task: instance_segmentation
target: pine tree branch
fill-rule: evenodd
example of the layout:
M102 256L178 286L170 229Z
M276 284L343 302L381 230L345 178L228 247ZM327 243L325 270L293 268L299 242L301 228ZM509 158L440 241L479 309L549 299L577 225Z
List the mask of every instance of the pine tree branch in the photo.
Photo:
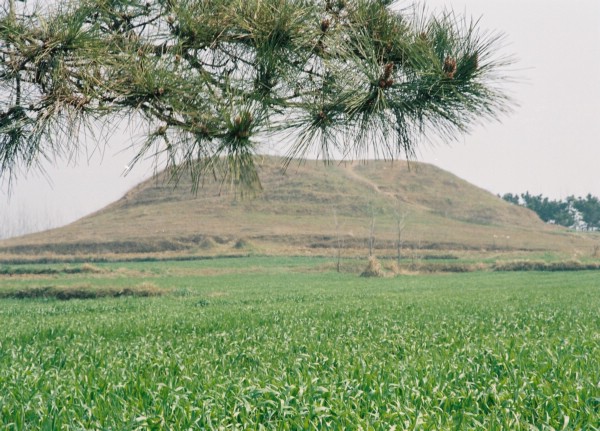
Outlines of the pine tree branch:
M58 0L55 8L18 15L12 0L5 17L0 16L0 175L12 175L19 166L26 169L41 158L77 151L79 123L93 126L94 121L115 121L125 115L148 126L148 144L141 147L137 160L149 151L167 154L167 166L180 173L178 166L187 166L199 180L202 170L221 166L225 176L236 183L248 179L257 186L256 172L242 172L243 168L254 169L249 159L257 147L256 138L265 134L290 133L297 139L289 154L298 158L314 150L326 159L337 153L348 157L374 155L390 158L413 155L421 135L451 138L483 120L496 119L510 109L511 103L498 85L510 60L499 56L501 37L478 30L478 24L450 14L425 18L391 10L384 1L366 0L351 2L272 0L216 0L212 2L156 0L88 0L82 1ZM228 162L224 166L215 162L221 157Z

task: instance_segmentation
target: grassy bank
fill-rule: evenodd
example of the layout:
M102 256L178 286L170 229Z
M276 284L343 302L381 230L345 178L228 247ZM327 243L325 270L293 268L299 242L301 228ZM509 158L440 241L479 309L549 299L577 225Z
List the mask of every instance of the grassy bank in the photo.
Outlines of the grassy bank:
M597 429L600 419L600 289L597 272L485 272L364 279L354 274L335 274L325 259L293 258L250 258L205 261L96 264L98 270L49 273L26 273L0 278L0 293L52 285L66 287L86 285L89 289L118 288L147 284L168 293L158 297L127 297L61 301L49 299L0 299L0 429L64 429L260 429L393 429Z

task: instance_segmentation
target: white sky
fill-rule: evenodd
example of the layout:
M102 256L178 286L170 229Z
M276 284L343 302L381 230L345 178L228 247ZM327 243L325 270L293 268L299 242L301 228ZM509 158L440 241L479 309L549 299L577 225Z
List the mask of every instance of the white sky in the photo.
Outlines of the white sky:
M428 9L452 8L456 12L479 18L481 28L500 31L506 34L506 54L514 54L518 61L514 68L520 83L511 85L511 93L520 106L500 123L493 123L477 128L457 142L422 147L418 160L432 163L494 193L519 193L527 191L555 198L591 193L600 197L600 0L425 0ZM121 151L129 144L117 135L103 155L81 156L76 165L47 166L48 178L34 172L25 177L20 176L8 197L7 183L0 183L0 236L26 229L41 229L69 222L98 209L119 198L130 188L152 174L150 165L135 167L125 178L122 173L132 156L131 152Z

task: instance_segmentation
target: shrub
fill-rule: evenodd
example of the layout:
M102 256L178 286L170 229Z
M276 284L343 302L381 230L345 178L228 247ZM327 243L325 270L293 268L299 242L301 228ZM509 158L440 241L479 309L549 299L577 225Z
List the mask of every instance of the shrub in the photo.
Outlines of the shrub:
M199 244L199 246L201 249L208 250L214 249L217 245L215 241L211 238L209 237L205 237Z
M244 249L246 249L251 247L251 243L247 240L243 238L239 238L234 245L234 248L239 250Z

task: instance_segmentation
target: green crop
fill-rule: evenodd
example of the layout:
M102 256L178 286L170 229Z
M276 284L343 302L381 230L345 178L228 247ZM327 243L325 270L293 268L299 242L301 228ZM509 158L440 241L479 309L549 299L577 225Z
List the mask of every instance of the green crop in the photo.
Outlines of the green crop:
M218 261L127 264L127 269L105 264L103 272L0 279L0 291L48 285L126 286L149 282L171 293L151 298L127 297L62 301L51 299L0 299L0 430L129 430L248 429L299 430L310 429L415 430L599 430L600 420L600 284L597 273L480 273L363 279L355 275L310 271L310 260L250 258Z

